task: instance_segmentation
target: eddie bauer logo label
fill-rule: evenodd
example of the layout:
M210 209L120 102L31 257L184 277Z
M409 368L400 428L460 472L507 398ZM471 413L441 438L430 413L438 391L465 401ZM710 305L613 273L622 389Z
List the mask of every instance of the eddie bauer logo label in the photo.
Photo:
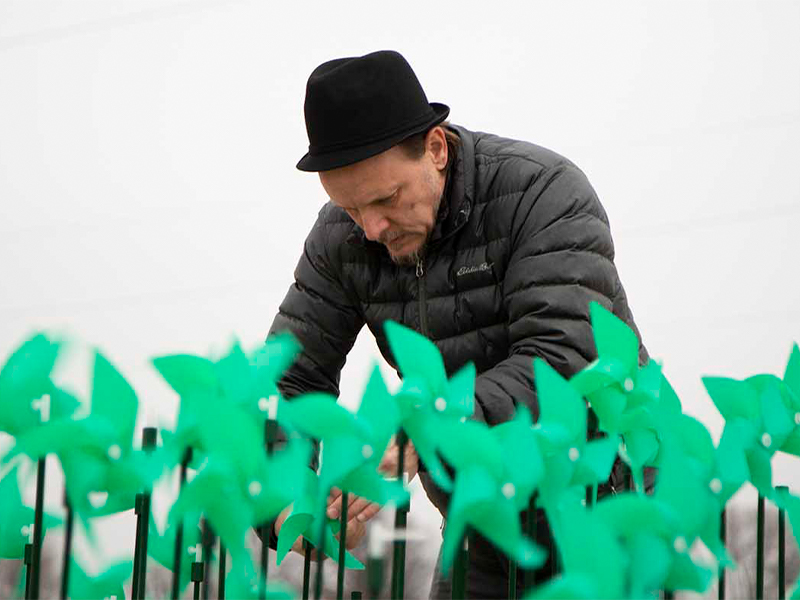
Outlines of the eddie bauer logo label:
M491 270L493 263L488 263L484 262L479 265L471 266L463 266L457 271L456 276L461 276L477 272L487 271Z

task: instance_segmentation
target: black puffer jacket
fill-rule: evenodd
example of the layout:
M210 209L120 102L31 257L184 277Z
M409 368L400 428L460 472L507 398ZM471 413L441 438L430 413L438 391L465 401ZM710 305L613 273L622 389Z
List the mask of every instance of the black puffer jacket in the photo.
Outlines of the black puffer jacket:
M304 352L280 383L287 397L311 390L325 391L338 396L339 376L347 354L365 322L371 330L385 359L394 366L383 330L384 320L391 319L426 334L440 349L449 375L471 360L477 366L475 418L493 425L513 417L515 402L523 402L538 416L538 408L532 378L532 358L542 357L562 375L569 378L596 357L589 317L589 301L597 301L637 330L613 261L614 250L606 214L585 175L569 160L536 145L454 127L462 143L448 180L445 199L423 263L414 268L394 265L383 245L369 241L344 211L329 203L324 206L307 240L290 289L271 328L271 333L289 329L302 343ZM648 359L645 348L640 346L640 361ZM432 498L440 508L443 498Z

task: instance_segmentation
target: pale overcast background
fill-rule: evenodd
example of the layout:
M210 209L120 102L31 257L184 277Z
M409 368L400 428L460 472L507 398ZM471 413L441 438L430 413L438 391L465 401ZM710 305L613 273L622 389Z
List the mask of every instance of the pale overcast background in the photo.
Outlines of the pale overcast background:
M800 7L799 1L595 1L332 3L233 1L0 0L0 361L37 328L69 337L80 343L60 371L60 380L86 393L88 347L99 346L137 388L151 423L171 423L178 402L147 361L159 354L224 352L234 335L250 347L262 342L288 286L304 239L326 197L315 176L294 170L307 145L302 109L306 78L321 61L383 49L399 49L414 67L430 99L450 105L452 121L470 128L533 141L571 158L588 174L611 219L619 271L650 354L661 360L688 413L698 417L718 436L723 423L699 382L703 373L743 377L760 372L782 373L794 340L800 340L800 273L797 260L800 219ZM366 329L351 355L342 379L343 399L356 399L377 351ZM777 457L780 483L800 484L793 461Z

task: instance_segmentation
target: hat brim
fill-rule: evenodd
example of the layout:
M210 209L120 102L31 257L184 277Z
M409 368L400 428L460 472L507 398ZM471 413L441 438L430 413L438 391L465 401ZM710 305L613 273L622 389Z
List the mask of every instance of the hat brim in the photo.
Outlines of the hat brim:
M445 120L449 114L450 108L446 105L440 103L430 102L434 114L431 119L417 126L384 139L361 146L340 150L325 154L313 155L306 153L297 164L297 169L307 172L318 172L330 170L346 166L376 155L392 147L413 135L423 132Z

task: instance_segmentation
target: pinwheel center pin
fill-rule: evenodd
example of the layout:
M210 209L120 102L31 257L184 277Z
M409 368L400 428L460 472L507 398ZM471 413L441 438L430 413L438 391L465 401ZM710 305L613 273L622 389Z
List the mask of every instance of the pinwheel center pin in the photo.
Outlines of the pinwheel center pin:
M688 547L686 539L682 535L675 538L673 545L676 552L681 553L685 553Z
M435 409L440 412L442 412L446 409L447 405L447 403L445 399L441 397L440 397L435 400L434 405Z
M21 535L26 538L31 542L33 541L33 524L23 526L20 530Z
M258 407L261 412L267 413L267 417L271 420L275 420L277 417L278 399L277 395L272 394L268 397L263 397L259 399L258 403Z
M571 447L569 450L568 454L569 458L572 462L576 462L580 457L580 452L578 448L576 447Z
M122 452L120 446L116 444L109 446L107 453L109 458L115 461L121 459Z
M372 456L374 452L372 448L369 444L366 444L362 446L362 454L363 458L368 459Z
M251 481L248 487L248 491L250 496L254 497L260 495L262 490L262 486L260 482L256 481Z
M800 412L796 412L794 416L794 420L797 425L800 425Z
M719 494L722 490L722 484L719 478L714 478L709 482L709 487L714 494Z
M45 394L38 399L31 402L31 406L34 411L38 411L40 414L40 419L42 423L48 422L50 414L50 394Z
M766 448L770 447L772 443L772 439L769 433L764 433L761 438L762 445Z
M88 495L89 503L95 508L99 508L105 505L108 498L108 492L90 492Z
M513 483L508 482L503 485L501 490L503 495L508 499L513 498L516 492L516 489Z
M635 384L632 378L628 377L629 378L626 378L623 385L624 389L628 392L632 392L635 386Z

